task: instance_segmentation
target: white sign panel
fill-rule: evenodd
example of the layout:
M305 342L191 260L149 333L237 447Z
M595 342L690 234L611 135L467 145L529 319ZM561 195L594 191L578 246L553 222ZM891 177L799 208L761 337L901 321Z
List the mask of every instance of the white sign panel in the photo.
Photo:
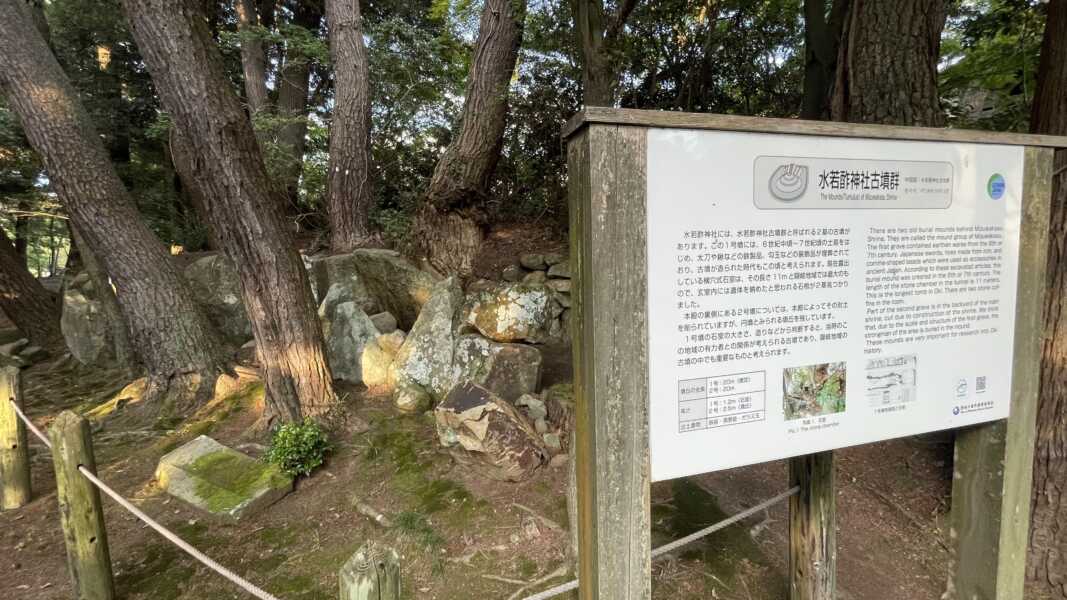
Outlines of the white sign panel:
M1004 418L1009 411L1024 149L1011 146L834 138L794 135L651 129L648 134L647 210L651 468L655 481Z

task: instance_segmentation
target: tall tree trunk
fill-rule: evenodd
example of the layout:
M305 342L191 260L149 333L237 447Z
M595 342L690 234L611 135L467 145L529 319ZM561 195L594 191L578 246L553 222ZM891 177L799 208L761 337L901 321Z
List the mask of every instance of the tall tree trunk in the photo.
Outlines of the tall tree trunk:
M235 263L263 369L270 415L293 421L303 416L324 417L340 408L324 353L322 333L312 299L307 273L284 224L280 203L273 194L252 127L229 83L221 58L196 0L123 0L134 38L142 53L164 105L173 118L177 128L192 149L204 195L205 221L212 222L223 251Z
M28 249L30 217L24 214L17 214L14 220L14 250L22 259L25 264ZM25 212L30 210L30 204L26 201L20 201L17 208L21 212Z
M46 290L36 278L27 269L24 257L18 255L6 234L0 228L0 307L16 326L33 344L47 349L54 355L60 354L65 350L59 324L60 312L56 296Z
M1067 236L1067 150L1056 152L1051 211L1045 306L1045 330L1041 369L1041 382L1035 448L1030 546L1027 564L1028 588L1026 597L1067 599L1067 461L1067 334ZM1067 136L1067 0L1050 0L1031 120L1032 132Z
M940 41L946 18L949 0L854 0L845 27L838 59L836 80L831 104L833 119L837 121L938 127L944 125L944 115L940 107L937 86L937 66L940 56Z
M526 7L525 0L486 0L469 75L463 111L456 135L436 166L423 202L415 218L414 235L419 252L439 271L467 276L472 272L474 258L483 240L484 207L492 174L500 156L508 109L508 91L522 38Z
M363 37L359 0L326 0L326 12L335 84L334 104L330 132L326 203L329 214L330 230L330 245L333 251L350 251L366 243L371 236L369 214L373 199L373 185L371 177L371 106L369 61Z
M244 80L244 87L250 115L255 115L269 106L267 83L267 77L266 54L262 38L258 35L255 28L261 24L255 0L235 0L235 10L238 20L238 29L241 35L241 58Z
M78 255L92 283L102 307L109 329L113 355L117 364L125 369L131 375L137 370L138 357L132 346L127 325L110 279L97 257L88 247L76 228L68 223L71 242L71 252L78 247Z
M827 0L804 0L805 46L805 66L802 103L800 117L804 119L822 120L830 117L830 95L836 72L836 68L842 33L849 8L850 0L832 0L829 15L827 13Z
M218 342L162 244L142 221L128 193L117 176L74 91L20 0L0 0L0 63L0 81L35 150L41 155L53 186L92 252L100 259L115 284L117 297L129 328L132 343L148 368L152 384L149 397L183 403L176 410L188 409L184 402L200 400L199 394L160 397L156 393L190 391L186 386L212 380L222 363ZM154 403L146 403L154 407L171 409Z
M283 158L280 180L280 184L285 193L291 208L296 209L299 197L299 184L306 145L307 121L309 110L309 80L311 72L311 59L291 44L286 50L284 65L280 68L276 110L283 123L277 133L276 139ZM315 33L321 27L322 12L319 2L303 1L297 3L292 23Z
M614 106L619 81L615 56L617 44L626 21L639 0L621 0L615 14L607 15L602 0L571 0L571 7L574 20L575 35L582 67L583 101L584 106Z

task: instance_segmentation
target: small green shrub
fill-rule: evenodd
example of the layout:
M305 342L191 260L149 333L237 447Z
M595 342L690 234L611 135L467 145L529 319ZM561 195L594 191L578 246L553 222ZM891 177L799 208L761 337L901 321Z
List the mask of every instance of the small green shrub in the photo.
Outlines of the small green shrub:
M323 464L326 456L332 449L326 433L318 424L308 418L301 423L291 423L283 425L273 433L269 447L264 457L265 462L277 465L280 469L291 476L308 475L316 468Z

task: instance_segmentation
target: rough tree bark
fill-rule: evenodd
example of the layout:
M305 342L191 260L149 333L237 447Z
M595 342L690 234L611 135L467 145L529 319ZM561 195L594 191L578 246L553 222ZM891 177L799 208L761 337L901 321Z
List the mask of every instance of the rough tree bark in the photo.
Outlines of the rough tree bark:
M1045 306L1045 331L1041 370L1041 388L1038 410L1035 448L1030 546L1027 564L1028 591L1025 597L1067 599L1067 457L1067 336L1063 335L1067 328L1067 150L1056 152L1051 211ZM1032 132L1067 136L1067 0L1050 0L1031 120Z
M831 104L832 119L837 121L938 127L944 125L944 116L939 104L937 85L937 66L940 55L940 38L946 20L948 0L854 0L846 22L838 58L836 79Z
M280 202L274 197L252 127L232 89L198 0L123 0L131 30L156 85L163 105L192 150L198 180L204 183L205 221L211 221L223 251L234 263L239 275L244 303L250 317L267 389L268 416L293 421L304 416L323 418L339 413L341 406L332 387L332 378L324 354L322 333L311 296L307 273L284 225Z
M286 48L285 60L279 72L276 112L283 122L276 135L276 142L284 157L279 180L291 207L296 207L298 200L298 189L306 144L307 120L309 109L309 80L311 72L311 59L293 46ZM297 3L294 11L292 23L315 33L320 29L322 18L322 0L304 0Z
M472 272L474 259L483 239L484 207L491 177L500 156L508 109L508 90L522 38L526 9L526 0L486 0L480 22L479 32L470 69L463 111L456 135L436 166L427 191L415 219L413 231L418 252L435 268L445 273L467 276Z
M805 67L803 87L803 94L800 117L804 119L821 120L830 118L830 95L836 72L836 68L842 33L849 10L850 0L832 0L829 14L827 14L827 0L804 0L805 39Z
M238 21L238 28L241 35L241 58L244 81L244 87L250 115L253 115L269 107L269 102L267 84L267 75L266 54L262 39L256 34L255 29L261 24L257 3L253 0L237 0L234 6Z
M65 349L59 323L60 313L57 297L43 287L37 279L27 269L24 257L19 255L6 234L0 228L0 307L16 326L33 344L49 350L54 355L61 354Z
M583 102L585 106L614 106L618 84L618 74L615 56L617 44L626 21L639 0L620 0L616 10L610 15L606 14L603 0L570 0L578 49L582 66L583 88Z
M217 341L163 246L142 221L128 193L117 176L74 91L45 42L33 26L31 16L20 0L0 0L0 10L6 17L0 20L0 80L33 148L41 155L53 186L63 202L72 221L112 278L133 346L150 373L150 397L177 403L175 406L146 403L160 409L183 411L191 407L186 404L201 399L206 382L212 383L223 362Z
M359 0L326 0L326 12L335 85L334 105L330 132L326 203L329 215L331 249L338 252L347 252L367 243L371 235L369 214L373 199L373 184L371 178L371 106L369 65L367 51L364 44Z

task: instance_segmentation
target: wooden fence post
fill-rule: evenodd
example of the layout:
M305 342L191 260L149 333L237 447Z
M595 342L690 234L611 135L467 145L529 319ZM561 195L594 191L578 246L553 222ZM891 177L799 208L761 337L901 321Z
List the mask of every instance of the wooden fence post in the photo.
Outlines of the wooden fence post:
M1040 377L1050 202L1054 149L1029 147L1025 151L1016 310L1010 418L957 431L956 438L949 537L953 558L945 599L977 599L1010 600L1024 598L1025 566L1029 536L1033 460Z
M342 567L339 574L340 600L400 600L400 565L398 553L394 549L381 547L371 543L360 548Z
M96 468L91 442L89 422L71 411L64 411L55 420L49 430L56 476L58 501L67 553L68 567L76 597L80 600L111 600L115 597L111 564L99 490L79 472L79 466L84 466L95 474Z
M836 576L836 518L833 451L828 451L789 459L790 486L799 486L800 491L789 499L790 516L790 600L834 600Z
M29 503L32 497L30 473L29 450L27 443L27 430L11 404L13 400L21 409L22 405L19 368L11 366L0 367L0 510L7 510L19 508Z
M572 332L576 404L576 471L578 506L580 599L585 600L645 600L651 597L650 491L646 239L646 128L592 125L568 139L571 269L575 277L573 287L574 328Z

